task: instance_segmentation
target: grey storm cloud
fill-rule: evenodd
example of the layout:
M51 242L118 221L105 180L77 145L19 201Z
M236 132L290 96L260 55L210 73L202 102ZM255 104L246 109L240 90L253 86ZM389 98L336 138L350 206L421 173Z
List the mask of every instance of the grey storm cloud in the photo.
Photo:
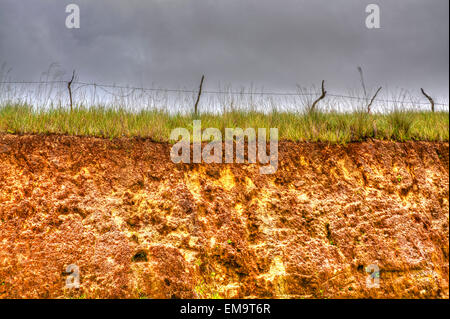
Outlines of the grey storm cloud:
M0 63L4 62L13 69L12 76L21 80L35 79L53 63L57 63L68 73L75 68L81 80L146 86L152 83L169 87L195 87L202 74L206 75L208 85L215 86L219 84L247 85L252 84L275 90L294 90L297 83L303 86L318 85L323 78L327 81L327 87L336 91L360 87L357 66L362 66L368 87L386 86L416 91L423 86L432 94L448 98L449 72L449 0L410 0L384 1L338 0L334 1L308 0L152 0L145 1L93 0L66 1L54 0L0 0ZM71 3L79 4L81 13L81 29L68 29L64 26L67 15L64 8ZM379 4L381 11L381 29L366 29L366 6L371 3Z

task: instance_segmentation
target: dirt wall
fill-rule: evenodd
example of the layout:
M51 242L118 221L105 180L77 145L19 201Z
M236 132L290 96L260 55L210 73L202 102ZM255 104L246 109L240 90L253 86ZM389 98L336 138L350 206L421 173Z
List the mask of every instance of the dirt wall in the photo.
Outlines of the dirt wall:
M82 137L1 134L0 139L0 298L404 298L449 298L449 143L371 141L344 145L280 142L278 171L272 175L260 175L257 164L174 164L169 159L170 145L141 139L103 139ZM71 264L78 265L80 272L80 289L66 289L66 267ZM366 266L379 266L379 288L368 287Z

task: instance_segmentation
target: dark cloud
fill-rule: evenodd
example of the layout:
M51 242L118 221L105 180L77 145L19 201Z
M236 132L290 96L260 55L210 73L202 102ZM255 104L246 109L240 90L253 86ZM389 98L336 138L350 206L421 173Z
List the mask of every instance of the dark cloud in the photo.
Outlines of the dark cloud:
M195 87L201 75L206 73L208 85L215 86L219 83L250 84L278 90L293 90L297 83L306 86L319 83L323 79L327 80L327 87L336 91L359 87L358 65L363 66L368 86L374 87L379 85L406 88L414 92L423 86L433 94L448 97L449 57L449 2L445 0L428 0L372 1L350 0L329 1L317 0L153 0L149 1L97 0L72 1L81 7L81 29L71 30L65 28L65 7L71 1L31 0L0 0L0 62L5 62L14 69L13 75L20 79L34 79L54 61L67 71L76 68L82 80L148 85L152 83L173 87ZM381 10L381 29L371 31L365 27L365 6L372 2L379 3Z

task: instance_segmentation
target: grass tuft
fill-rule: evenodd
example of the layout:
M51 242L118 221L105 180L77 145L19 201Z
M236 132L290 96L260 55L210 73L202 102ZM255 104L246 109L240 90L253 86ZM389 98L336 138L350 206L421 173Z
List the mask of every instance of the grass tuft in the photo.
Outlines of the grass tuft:
M387 113L368 114L360 111L347 113L331 112L285 112L275 111L267 113L253 111L231 110L221 114L204 113L199 116L203 129L210 127L219 128L223 135L225 128L279 128L279 139L298 141L322 141L334 143L344 143L364 140L371 138L400 141L414 140L449 141L449 112L403 111L397 110ZM130 112L123 108L108 108L100 106L86 107L80 106L72 111L65 108L55 107L38 110L27 104L8 104L0 107L0 132L20 134L60 134L102 137L106 138L127 137L141 137L150 138L156 141L168 141L171 132L174 128L181 127L191 130L194 116L190 114L175 113L173 114L159 110L144 110L137 112Z

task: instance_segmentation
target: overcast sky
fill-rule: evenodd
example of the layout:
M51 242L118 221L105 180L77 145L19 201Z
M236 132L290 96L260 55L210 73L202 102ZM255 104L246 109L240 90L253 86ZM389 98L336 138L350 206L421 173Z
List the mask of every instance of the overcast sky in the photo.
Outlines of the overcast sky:
M0 0L0 63L4 62L13 69L11 77L21 80L35 80L55 61L68 73L75 68L81 80L146 86L154 83L161 86L196 88L202 74L206 74L206 84L216 88L218 84L253 85L267 89L293 91L298 83L303 86L318 85L325 78L328 90L337 91L360 87L357 66L363 66L367 86L373 88L382 85L394 89L398 87L417 92L422 86L433 95L448 97L449 73L449 0L392 0L386 1L334 0L133 0ZM69 29L65 27L66 14L65 7L71 3L79 4L81 12L81 29ZM366 5L377 2L381 9L381 29L366 29Z

